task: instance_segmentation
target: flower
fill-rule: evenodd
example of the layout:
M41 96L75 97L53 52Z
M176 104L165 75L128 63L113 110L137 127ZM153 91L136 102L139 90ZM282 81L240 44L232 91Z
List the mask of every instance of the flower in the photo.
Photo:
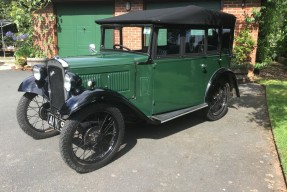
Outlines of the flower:
M17 36L13 35L12 38L15 42L16 41L18 40Z
M29 37L29 34L21 34L17 36L11 32L9 33L8 31L6 34L7 37L11 37L14 41L23 41Z
M27 39L29 36L29 34L22 34L21 36L20 34L20 39L23 40Z
M13 32L9 31L8 32L7 31L5 35L7 36L5 37L11 37L15 34Z
M19 35L18 35L16 39L18 40L16 41L23 41L29 37L29 35L27 34L21 34Z
M12 38L15 42L17 40L17 36L13 35Z

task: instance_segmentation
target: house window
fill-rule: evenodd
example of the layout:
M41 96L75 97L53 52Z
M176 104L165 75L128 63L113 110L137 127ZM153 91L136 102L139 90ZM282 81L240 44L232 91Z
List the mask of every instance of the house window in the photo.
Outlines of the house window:
M160 56L176 55L180 54L180 30L178 29L173 29L161 28L158 30L157 47L157 55Z
M205 30L195 29L189 29L187 30L186 31L185 49L185 53L188 54L194 53L197 54L204 53L204 50Z

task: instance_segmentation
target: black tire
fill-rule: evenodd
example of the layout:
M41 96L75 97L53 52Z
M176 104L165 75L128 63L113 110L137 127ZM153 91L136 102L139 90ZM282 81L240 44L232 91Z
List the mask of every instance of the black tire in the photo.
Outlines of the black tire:
M228 105L230 88L229 84L226 81L222 80L223 81L218 81L215 85L208 98L208 107L206 111L206 115L207 119L213 121L218 120L224 116L225 116L228 111Z
M20 100L18 104L17 111L17 118L20 128L27 134L35 139L43 139L51 137L56 135L60 133L59 132L50 127L47 122L47 112L50 108L49 103L46 99L41 96L38 95L33 93L25 93Z
M66 121L60 136L60 142L59 144L61 156L68 166L80 173L85 173L93 171L102 167L109 163L118 150L123 140L125 128L123 116L117 108L103 104L94 104L78 112Z

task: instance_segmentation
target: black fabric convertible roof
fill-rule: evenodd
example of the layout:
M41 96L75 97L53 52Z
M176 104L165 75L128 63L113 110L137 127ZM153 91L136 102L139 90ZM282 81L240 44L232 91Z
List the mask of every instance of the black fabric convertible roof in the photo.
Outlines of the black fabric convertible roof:
M233 28L236 20L236 17L233 15L217 11L215 11L196 6L190 5L191 6L159 9L147 10L131 12L126 14L96 21L99 24L176 24L197 25L223 26Z

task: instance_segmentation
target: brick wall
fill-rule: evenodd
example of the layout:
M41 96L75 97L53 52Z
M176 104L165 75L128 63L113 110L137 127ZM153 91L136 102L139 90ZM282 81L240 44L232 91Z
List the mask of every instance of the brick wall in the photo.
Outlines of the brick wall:
M141 48L142 44L141 43L142 41L141 28L126 28L123 30L124 46L126 46L132 50L142 49ZM126 2L125 0L116 0L115 3L115 14L113 15L118 16L127 13L125 6ZM130 12L132 11L143 10L143 0L134 0L132 1L131 2L131 8ZM117 33L115 33L115 44L118 44L119 42L119 34Z
M242 0L224 0L223 6L223 10L221 11L235 15L237 19L236 21L235 32L235 36L237 35L239 31L243 28L244 24L244 14L246 14L251 15L252 13L253 8L259 8L261 7L261 3L260 0L246 0L246 2L244 6L242 6ZM258 38L258 26L254 26L252 31L252 35L253 39L257 42ZM251 63L255 64L256 54L257 49L256 47L251 56Z
M49 4L48 6L43 9L34 13L34 44L35 46L39 46L48 57L51 57L57 54L57 42L56 21L56 17L54 9L52 4Z

